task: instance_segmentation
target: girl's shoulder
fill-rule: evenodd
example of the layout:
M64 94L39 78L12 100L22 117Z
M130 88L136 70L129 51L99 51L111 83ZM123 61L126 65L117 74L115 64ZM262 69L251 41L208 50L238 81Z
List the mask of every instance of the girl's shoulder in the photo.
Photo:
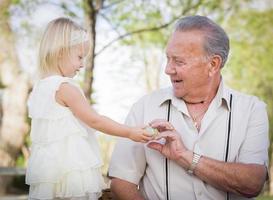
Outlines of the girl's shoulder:
M49 87L49 88L53 87L57 88L59 87L61 83L66 82L70 82L68 83L74 84L74 82L72 78L60 76L61 75L51 75L53 76L49 76L41 79L36 83L39 85L44 85Z
M32 118L42 118L55 119L66 115L70 113L68 108L63 106L62 106L56 102L56 98L55 97L56 93L59 89L61 84L64 83L69 83L74 85L75 84L72 78L64 77L56 75L57 76L51 76L41 79L35 83L32 91L29 96L27 105L28 103L29 116Z
M50 98L53 94L55 96L56 91L58 91L59 90L62 83L68 83L72 85L77 87L79 90L80 88L72 78L60 76L61 75L53 75L41 79L37 81L34 85L32 92L32 94L41 95L49 96Z

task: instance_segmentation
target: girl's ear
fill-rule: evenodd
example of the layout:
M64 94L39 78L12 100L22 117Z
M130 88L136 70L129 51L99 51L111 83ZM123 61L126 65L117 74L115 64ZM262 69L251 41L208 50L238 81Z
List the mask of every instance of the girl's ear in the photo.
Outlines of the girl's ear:
M219 73L221 66L222 62L222 58L218 55L213 55L210 60L209 67L209 76L213 76L214 74Z

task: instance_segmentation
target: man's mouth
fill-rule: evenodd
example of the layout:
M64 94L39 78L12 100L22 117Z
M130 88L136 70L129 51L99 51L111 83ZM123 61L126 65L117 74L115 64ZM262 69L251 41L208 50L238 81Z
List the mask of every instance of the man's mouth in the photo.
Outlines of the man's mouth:
M178 83L182 82L182 80L172 80L173 83Z

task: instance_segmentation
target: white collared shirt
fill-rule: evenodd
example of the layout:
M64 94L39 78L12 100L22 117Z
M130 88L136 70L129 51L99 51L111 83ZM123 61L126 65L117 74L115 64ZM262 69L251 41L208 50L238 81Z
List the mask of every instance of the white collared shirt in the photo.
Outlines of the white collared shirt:
M191 150L197 153L216 160L225 161L226 156L228 162L252 163L268 165L268 148L269 144L268 133L268 119L266 109L266 105L256 97L240 93L224 86L222 81L217 93L204 116L201 123L201 128L199 134L193 123L183 100L177 98L173 95L172 88L162 89L144 97L137 102L132 108L125 123L132 126L147 124L155 119L167 119L168 100L171 100L170 113L170 121L180 135L186 147ZM166 158L156 151L147 147L146 145L121 138L115 147L109 169L109 176L116 177L138 185L144 197L149 200L166 199L166 185L168 182L168 188L169 200L178 200L182 199L193 200L204 200L208 199L223 200L226 198L226 193L207 184L193 175L189 175L185 169L168 159L166 168ZM231 194L229 200L242 200L247 198ZM228 126L230 120L230 133L229 146L227 149ZM166 169L168 172L168 177L166 177Z

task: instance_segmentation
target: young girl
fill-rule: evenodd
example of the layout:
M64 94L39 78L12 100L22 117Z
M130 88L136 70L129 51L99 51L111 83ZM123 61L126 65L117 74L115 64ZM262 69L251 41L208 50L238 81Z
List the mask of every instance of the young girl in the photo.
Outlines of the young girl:
M100 172L100 168L102 164L99 154L99 148L92 128L115 136L126 137L136 142L141 142L145 143L151 139L148 132L140 128L127 127L116 122L104 116L99 115L91 108L83 94L82 90L72 81L72 77L83 67L83 59L87 55L90 45L90 41L86 31L70 20L66 18L59 18L49 23L41 41L39 56L39 63L42 79L35 84L28 101L29 115L32 119L31 130L31 138L32 142L31 151L31 155L28 164L26 176L26 183L30 186L29 199L98 199L101 191L104 187L104 183Z

